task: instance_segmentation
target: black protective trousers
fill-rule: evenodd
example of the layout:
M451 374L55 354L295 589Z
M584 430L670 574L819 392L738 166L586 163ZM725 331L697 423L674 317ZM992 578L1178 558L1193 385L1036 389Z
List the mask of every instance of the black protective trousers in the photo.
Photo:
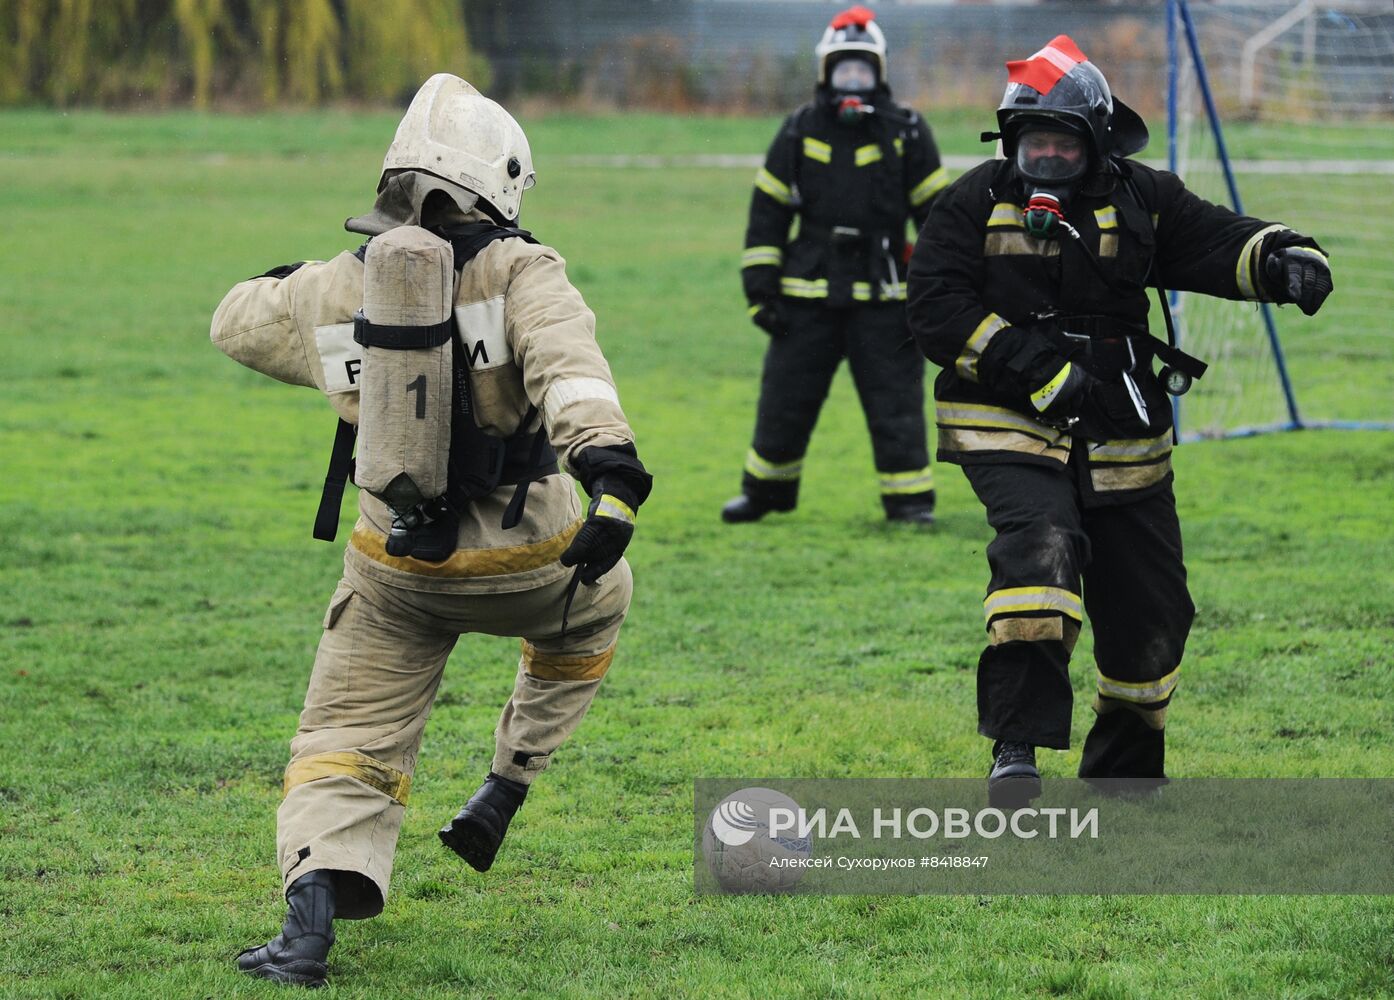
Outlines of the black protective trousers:
M991 738L1061 749L1069 747L1072 700L1068 663L1084 612L1092 626L1096 667L1095 721L1086 740L1080 767L1081 778L1164 779L1164 723L1195 609L1187 589L1180 530L1170 476L1156 489L1130 502L1086 506L1077 485L1085 475L1084 443L1077 441L1067 468L1022 464L970 465L963 468L997 535L987 548L991 579L986 601L989 641L980 658L978 673L979 732Z
M924 358L909 336L903 303L868 303L835 308L785 297L779 303L788 333L771 339L765 357L752 449L742 481L742 492L781 509L791 509L797 501L801 463L839 364L846 356L870 433L876 469L883 480L883 499L887 505L933 502L933 493L924 409ZM911 483L918 493L896 488L895 482Z

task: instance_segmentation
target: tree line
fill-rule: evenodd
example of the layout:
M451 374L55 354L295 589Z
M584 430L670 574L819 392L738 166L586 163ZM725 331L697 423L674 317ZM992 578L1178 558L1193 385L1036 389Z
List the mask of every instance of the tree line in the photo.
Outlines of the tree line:
M218 104L270 105L284 102L311 105L331 100L402 101L432 72L454 72L484 88L488 85L486 60L470 49L462 0L59 0L0 0L0 105L188 105L202 109Z

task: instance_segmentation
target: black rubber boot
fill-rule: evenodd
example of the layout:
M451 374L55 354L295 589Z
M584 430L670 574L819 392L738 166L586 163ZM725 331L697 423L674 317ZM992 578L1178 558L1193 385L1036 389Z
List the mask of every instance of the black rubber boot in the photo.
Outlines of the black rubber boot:
M244 950L237 957L238 969L250 975L279 982L315 988L325 985L327 972L327 955L334 942L335 886L333 872L326 870L316 870L297 879L287 890L288 911L281 933L265 945Z
M998 741L993 746L993 764L988 777L989 805L995 808L1024 808L1034 799L1041 795L1042 787L1041 777L1035 762L1034 747L1027 743Z
M882 497L886 518L890 522L908 523L925 526L934 524L935 496L933 492L926 494L919 494L903 497L891 495Z
M527 786L490 772L484 783L459 812L439 833L442 843L479 872L489 871L511 821L526 796Z
M742 494L729 501L723 506L721 514L723 521L727 523L744 523L757 521L770 512L786 512L793 509L793 505L773 504L756 498L748 494Z

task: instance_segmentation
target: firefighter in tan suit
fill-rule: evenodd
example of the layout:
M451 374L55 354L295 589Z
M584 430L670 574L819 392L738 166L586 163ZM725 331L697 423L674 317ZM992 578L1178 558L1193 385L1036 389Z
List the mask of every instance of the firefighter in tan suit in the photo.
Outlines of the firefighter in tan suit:
M461 633L520 636L521 654L514 690L499 719L492 769L479 790L440 837L477 870L486 871L529 785L584 716L610 664L633 587L623 552L652 481L640 462L607 364L595 340L593 315L568 280L562 258L515 228L522 192L535 181L526 137L510 115L457 77L432 76L415 97L388 152L374 210L345 225L372 238L403 226L418 226L454 246L455 389L473 413L452 413L451 486L410 555L388 554L397 511L364 489L341 580L330 601L279 808L277 848L289 909L281 935L237 957L240 968L256 976L305 985L324 983L334 918L365 919L382 911L421 737L447 658ZM233 287L215 313L211 338L229 357L283 381L321 389L346 425L356 423L364 348L355 339L355 312L365 305L363 249L333 259L283 267ZM455 479L471 458L459 449L485 438L498 447L493 490L461 500ZM583 512L571 479L557 470L558 459L593 499Z

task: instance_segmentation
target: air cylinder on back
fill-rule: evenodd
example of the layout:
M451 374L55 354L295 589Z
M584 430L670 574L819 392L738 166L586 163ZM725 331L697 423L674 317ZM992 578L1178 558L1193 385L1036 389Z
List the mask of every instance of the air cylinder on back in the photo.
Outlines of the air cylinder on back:
M386 503L399 520L412 521L412 509L447 492L453 379L451 320L454 297L454 264L451 244L416 226L402 226L372 239L366 250L363 309L355 321L355 339L363 346L355 483Z

